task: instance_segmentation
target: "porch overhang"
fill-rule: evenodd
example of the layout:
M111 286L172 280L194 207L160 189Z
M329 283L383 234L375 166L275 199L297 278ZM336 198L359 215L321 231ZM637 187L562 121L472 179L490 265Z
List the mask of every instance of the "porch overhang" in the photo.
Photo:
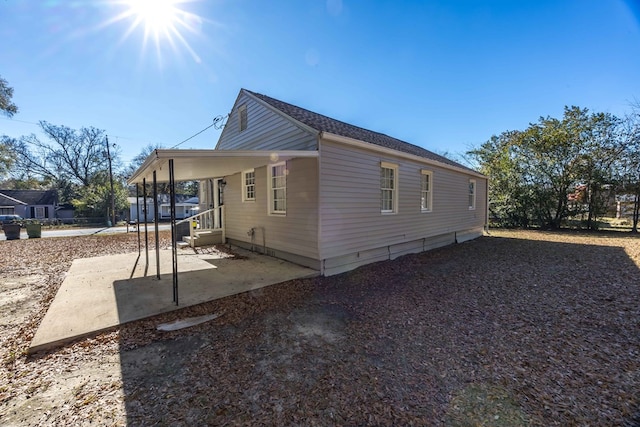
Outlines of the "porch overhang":
M296 158L318 158L318 151L302 150L284 150L280 151L264 150L246 150L156 149L147 158L129 179L127 184L134 184L141 183L145 180L150 183L155 170L157 182L169 182L169 171L168 162L173 158L174 168L174 181L187 181L198 180L215 177L221 177L237 173L243 170L247 170Z

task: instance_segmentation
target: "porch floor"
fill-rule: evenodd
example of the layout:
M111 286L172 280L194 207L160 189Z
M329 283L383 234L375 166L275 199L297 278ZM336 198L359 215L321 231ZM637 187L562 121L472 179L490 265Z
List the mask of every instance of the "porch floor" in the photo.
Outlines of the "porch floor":
M74 260L62 284L34 336L29 349L30 353L52 348L84 336L89 336L118 325L255 289L294 279L317 276L320 272L278 259L234 248L235 252L242 255L243 259L223 258L213 254L195 254L192 249L178 250L179 292L179 307L173 301L173 290L171 250L160 250L160 280L156 278L155 251L149 251L149 266L145 272L145 253L134 253L79 259Z

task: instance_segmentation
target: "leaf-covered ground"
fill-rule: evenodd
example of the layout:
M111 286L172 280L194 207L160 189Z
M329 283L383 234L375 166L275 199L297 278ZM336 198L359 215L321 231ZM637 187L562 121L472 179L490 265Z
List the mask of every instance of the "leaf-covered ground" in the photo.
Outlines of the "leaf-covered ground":
M478 425L603 425L640 426L640 239L626 234L554 233L523 231L492 231L490 237L376 264L338 276L294 281L242 294L132 324L49 353L26 357L23 353L73 258L136 250L135 236L105 236L1 242L3 260L0 275L0 417L8 425L447 425L455 426ZM224 313L212 322L170 333L155 331L158 323L207 313Z

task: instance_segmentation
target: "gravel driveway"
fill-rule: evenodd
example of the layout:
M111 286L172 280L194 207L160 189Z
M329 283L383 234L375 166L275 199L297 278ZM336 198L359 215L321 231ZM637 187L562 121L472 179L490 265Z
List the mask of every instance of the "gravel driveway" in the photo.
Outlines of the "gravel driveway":
M11 254L0 270L0 417L5 425L474 425L599 425L640 426L640 239L625 234L553 233L523 231L492 231L492 235L462 244L368 266L334 277L293 281L132 324L50 353L26 357L24 351L73 258L135 250L134 236L121 235L1 242L0 251ZM174 332L157 332L158 323L210 313L222 314L212 322Z

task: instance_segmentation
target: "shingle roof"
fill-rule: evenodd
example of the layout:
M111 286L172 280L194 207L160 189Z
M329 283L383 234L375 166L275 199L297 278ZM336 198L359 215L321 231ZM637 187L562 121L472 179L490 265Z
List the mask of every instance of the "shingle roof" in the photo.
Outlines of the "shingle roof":
M425 158L453 166L471 171L473 170L463 165L418 146L392 137L343 122L267 96L244 89L243 90L270 105L283 113L304 124L320 132L325 132L354 139Z
M0 192L0 206L14 206L18 204L22 205L26 204L25 203L19 200L17 200L11 197Z
M0 190L0 194L19 201L27 205L55 205L57 202L57 190Z

